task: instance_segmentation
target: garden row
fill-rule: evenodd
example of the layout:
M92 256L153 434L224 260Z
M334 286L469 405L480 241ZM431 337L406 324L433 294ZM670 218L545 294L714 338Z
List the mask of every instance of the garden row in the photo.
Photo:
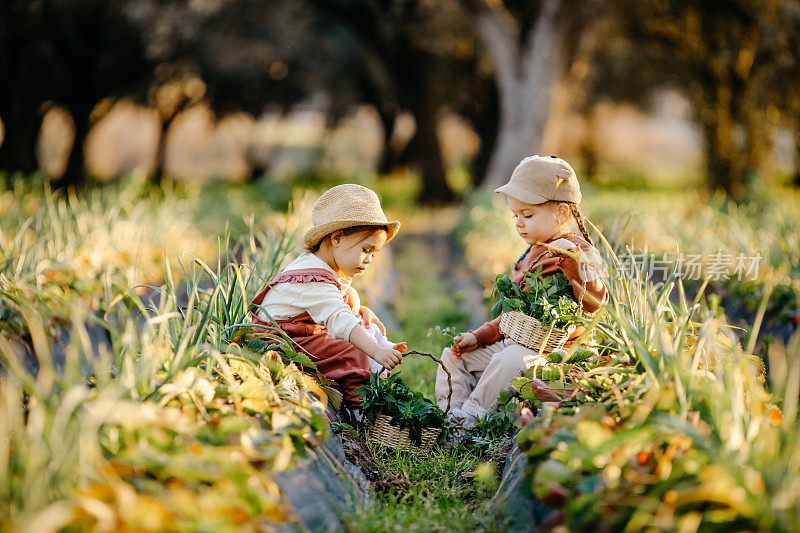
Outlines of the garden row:
M33 190L6 191L1 195L0 274L0 490L2 528L38 530L212 530L261 531L301 520L279 485L310 450L330 438L326 407L335 410L341 397L316 373L311 361L294 351L284 337L256 337L247 330L249 298L278 270L293 242L291 231L252 230L218 245L222 253L213 268L206 261L216 255L201 232L193 199L161 192L157 197L134 185L97 192L87 198L58 198ZM208 256L171 260L161 255L161 249L192 249ZM144 279L164 281L158 285L134 287Z
M767 380L762 359L754 355L759 327L769 309L770 290L777 285L793 298L789 303L782 298L779 313L796 312L797 256L784 248L788 239L798 239L797 224L785 204L760 218L745 207L738 212L714 212L714 206L699 207L695 217L706 218L693 235L689 229L697 220L663 222L667 228L684 225L675 235L688 247L698 242L705 246L728 246L736 231L723 231L723 227L756 228L740 235L740 247L727 248L731 253L749 246L765 258L761 277L755 281L762 290L746 332L730 327L718 299L706 296L704 282L689 296L679 273L671 272L657 285L648 275L647 266L625 264L620 258L621 250L602 238L598 245L608 262L610 302L595 318L593 339L600 354L586 359L575 349L548 357L548 363L534 368L513 383L522 398L538 407L539 417L522 431L517 440L525 455L526 484L535 496L537 526L546 529L563 522L570 530L681 531L792 531L800 521L800 452L798 439L797 402L800 385L800 334L789 335L788 345L776 341L762 348L770 372ZM487 234L482 220L498 213L479 201L466 210L459 235L473 263L490 280L492 266L470 248L484 249L479 242L515 242ZM534 393L542 382L560 395L563 401L541 404Z
M200 529L261 530L300 520L279 484L282 477L329 437L324 410L339 400L306 358L292 350L283 337L257 338L246 332L248 299L276 272L293 243L300 216L279 217L266 212L249 195L216 197L214 214L207 197L132 184L59 199L23 187L0 194L0 361L0 486L4 526L49 530ZM645 266L624 263L620 247L599 243L609 262L610 303L594 322L598 356L555 355L515 383L523 399L537 406L542 415L519 436L539 516L580 530L590 525L613 529L792 530L800 498L800 454L797 439L797 403L800 371L800 339L763 348L770 372L767 382L755 358L759 326L771 312L776 323L796 309L797 257L787 246L800 245L797 226L785 202L777 207L762 216L748 208L694 205L685 212L701 219L703 232L691 233L696 217L673 229L686 244L730 246L732 251L760 250L766 262L756 283L762 297L755 301L752 331L742 340L702 285L689 294L678 274L666 275L662 285L651 284ZM477 199L467 209L457 233L469 264L489 282L521 251L509 224L486 223L503 210ZM601 202L589 207L617 242L627 242L611 221L613 206ZM531 390L540 378L563 397L559 405L538 404ZM221 220L238 220L231 236L208 246ZM173 260L161 250L191 250L197 253ZM670 213L669 202L653 206L649 213ZM771 308L769 294L777 286L780 305ZM234 213L266 213L247 222ZM652 222L635 226L652 238ZM502 431L507 425L500 415L490 422ZM160 280L152 286L136 286L144 280Z
M785 341L797 323L799 303L796 294L800 284L800 222L795 212L800 196L796 190L767 190L749 202L737 204L719 197L705 198L696 193L681 191L595 191L586 193L581 209L612 243L619 260L618 266L608 264L611 276L632 278L638 274L656 284L662 283L673 273L683 280L687 293L694 296L708 277L710 290L724 307L732 323L742 327L750 327L767 290L772 290L765 314L761 335L767 341L772 337ZM467 266L479 273L487 290L496 275L504 272L511 259L518 257L522 249L506 207L501 200L486 193L473 193L469 198L454 231L454 239L464 247Z

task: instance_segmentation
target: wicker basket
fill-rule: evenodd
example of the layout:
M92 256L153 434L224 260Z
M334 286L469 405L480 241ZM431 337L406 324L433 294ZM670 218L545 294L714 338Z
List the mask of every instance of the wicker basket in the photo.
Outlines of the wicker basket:
M430 448L436 441L442 432L442 428L427 428L422 430L421 437L421 445L417 446L409 437L409 429L396 426L391 424L391 417L384 415L378 415L373 423L369 425L368 436L371 441L395 450L408 451L421 451ZM426 356L439 364L446 374L449 390L445 412L445 416L449 412L451 399L453 391L451 374L438 358L429 353L411 350L403 355L416 354Z
M501 314L500 332L519 344L541 353L550 353L555 350L562 348L575 328L574 324L565 330L556 328L548 329L544 328L538 320L532 317L516 311L512 311Z
M421 439L421 443L418 447L409 436L409 429L405 428L401 429L397 426L391 425L391 418L386 415L379 415L369 429L369 437L371 441L390 448L394 450L407 451L420 451L430 448L437 440L442 430L441 428L427 428L422 430Z

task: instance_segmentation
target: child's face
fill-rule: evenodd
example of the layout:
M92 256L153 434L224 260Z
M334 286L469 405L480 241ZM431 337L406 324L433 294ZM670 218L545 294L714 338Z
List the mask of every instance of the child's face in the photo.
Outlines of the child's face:
M515 219L515 226L519 235L527 244L532 245L547 241L568 230L569 210L566 204L551 202L539 204L527 204L507 195L507 201Z
M387 236L386 231L378 231L365 236L362 232L346 236L335 232L331 237L331 251L337 267L344 274L351 277L364 271L372 261L374 254L378 252L386 242Z

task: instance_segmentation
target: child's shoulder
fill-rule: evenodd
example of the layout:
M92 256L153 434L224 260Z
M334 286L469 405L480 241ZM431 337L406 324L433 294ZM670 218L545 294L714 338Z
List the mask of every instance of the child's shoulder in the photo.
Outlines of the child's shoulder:
M344 279L339 276L323 261L315 255L305 252L290 262L280 270L272 280L270 284L275 285L287 283L310 283L315 282L332 283L340 287L348 285Z
M513 264L513 271L524 270L531 270L543 260L551 260L556 257L560 257L562 261L580 256L582 262L587 257L599 257L599 254L595 247L579 234L575 233L567 233L545 243L530 246L526 250Z
M557 254L561 249L570 252L578 249L585 250L595 250L594 246L583 238L581 235L574 233L567 233L544 243L529 246L516 261L515 263L521 263L525 260L535 256L539 257L542 253L551 252Z
M304 252L284 266L280 271L282 273L311 270L329 273L335 276L335 273L327 263L313 253Z
M552 240L549 244L554 245L561 244L570 247L591 248L594 246L586 240L583 236L577 233L567 233Z
M583 236L576 233L570 233L561 236L547 243L550 251L557 254L561 250L568 252L583 252L591 254L597 254L598 251L593 244L586 240Z

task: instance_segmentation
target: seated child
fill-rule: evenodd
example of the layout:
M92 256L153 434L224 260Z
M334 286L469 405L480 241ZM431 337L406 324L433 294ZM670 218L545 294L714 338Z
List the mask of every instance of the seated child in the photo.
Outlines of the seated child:
M306 251L285 267L251 302L251 318L254 323L269 327L279 327L289 336L296 350L306 353L325 376L335 382L343 394L345 406L357 408L362 398L352 390L368 382L372 360L389 370L402 362L402 354L390 345L379 345L354 314L344 299L353 277L362 272L371 264L373 256L398 232L399 221L388 222L377 196L372 190L356 184L344 184L332 188L322 194L313 207L312 216L313 227L304 235ZM366 323L380 323L369 308L360 306L359 313ZM253 328L262 331L266 328Z
M578 182L572 167L561 158L533 156L522 160L513 172L509 182L494 191L504 194L515 220L517 233L528 246L527 250L513 265L512 280L519 283L527 272L542 266L541 276L550 276L562 271L572 283L574 298L585 311L594 313L606 302L607 293L598 268L602 261L585 228L577 205L582 200ZM500 391L511 390L510 381L534 365L544 363L537 352L520 345L499 333L500 317L456 338L457 345L443 350L442 361L452 375L453 392L449 417L464 430L471 429L477 420L496 410ZM437 371L436 396L440 407L445 407L449 390L446 375L441 368ZM544 401L559 400L557 396L543 386L538 388ZM582 235L570 231L570 223L573 218ZM563 249L578 256L578 260L559 252ZM580 330L573 333L571 339L581 334Z
M348 288L344 297L345 301L350 307L354 315L360 318L361 324L366 330L371 335L378 345L384 348L391 348L404 353L407 349L406 342L397 343L393 343L386 338L385 331L382 324L376 320L367 323L368 316L361 315L362 310L367 308L361 306L359 294L352 286ZM381 377L387 377L389 373L385 368L374 360L370 360L370 368L373 373L381 372Z

